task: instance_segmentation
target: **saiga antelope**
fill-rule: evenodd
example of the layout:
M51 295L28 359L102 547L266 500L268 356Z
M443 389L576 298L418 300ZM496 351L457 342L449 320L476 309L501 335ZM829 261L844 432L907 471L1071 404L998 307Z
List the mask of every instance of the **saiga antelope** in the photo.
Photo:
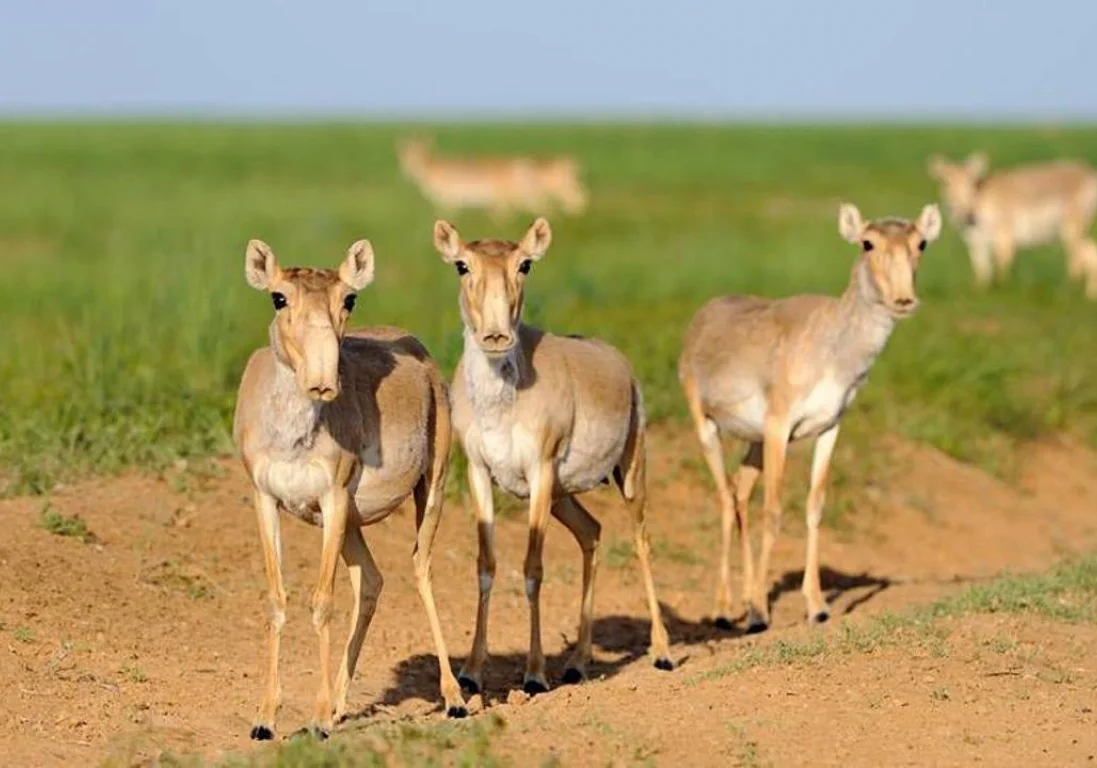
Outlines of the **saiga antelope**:
M847 289L840 298L806 295L774 300L745 296L726 296L712 300L697 312L687 331L678 370L707 464L715 480L722 511L722 548L715 614L718 625L729 628L731 615L730 558L733 519L736 523L742 547L743 590L749 632L764 630L769 624L768 572L782 512L780 494L788 444L793 441L815 438L806 513L808 540L802 588L810 621L824 622L830 614L820 588L818 565L819 528L829 467L841 419L897 323L916 311L915 276L924 248L940 234L941 222L937 205L926 205L916 223L891 217L864 223L856 206L843 204L838 215L840 236L861 248ZM759 565L755 572L748 526L748 501L759 474L764 474L764 527ZM721 446L721 433L746 441L749 447L729 486Z
M651 650L656 668L671 670L667 634L661 618L650 567L650 547L644 519L645 495L644 415L639 386L625 357L612 346L595 339L556 336L522 323L524 288L532 264L544 256L552 240L549 222L539 217L518 243L494 239L463 242L454 226L440 220L434 226L434 244L444 261L454 267L460 280L460 311L464 326L464 348L452 384L453 420L468 460L468 481L478 520L480 596L472 651L458 679L468 691L480 691L486 654L488 608L495 571L492 481L514 496L529 500L529 536L524 568L530 613L530 644L523 688L530 695L548 690L541 643L540 596L543 575L542 550L549 513L570 529L583 554L582 600L577 644L565 668L564 682L582 681L592 654L593 591L601 526L575 496L613 478L629 509L651 617Z
M272 739L280 694L278 666L280 633L285 620L286 597L282 578L279 509L324 529L318 581L311 602L313 623L320 643L320 682L311 729L322 737L345 714L347 690L382 587L382 578L360 529L386 517L410 495L414 495L417 532L413 558L419 593L426 609L439 662L442 693L448 715L461 718L467 711L450 665L432 593L430 566L432 545L440 518L451 433L447 388L436 364L416 338L397 328L384 327L344 332L357 294L373 280L374 254L367 240L353 244L339 269L280 268L269 246L253 239L246 250L245 275L250 286L270 293L274 309L269 345L253 353L242 376L234 418L234 437L252 484L270 600L269 657L265 691L251 735L253 739ZM354 616L332 695L329 631L337 557L341 556L348 567L355 601Z
M1015 249L1046 244L1059 239L1067 253L1068 273L1071 278L1085 277L1086 297L1097 300L1097 244L1088 235L1097 209L1097 172L1082 162L1066 160L1020 166L989 173L987 156L977 152L956 165L935 154L928 161L929 174L940 183L950 215L967 245L975 280L979 286L991 283L996 269L1000 279L1007 277L1014 258Z
M438 211L450 213L467 208L482 208L491 210L497 218L511 211L536 212L557 202L566 213L580 214L587 206L587 193L579 177L579 167L574 157L564 156L543 159L523 156L505 157L442 157L432 153L428 144L420 139L405 139L397 144L398 157L403 174L415 183L423 194Z

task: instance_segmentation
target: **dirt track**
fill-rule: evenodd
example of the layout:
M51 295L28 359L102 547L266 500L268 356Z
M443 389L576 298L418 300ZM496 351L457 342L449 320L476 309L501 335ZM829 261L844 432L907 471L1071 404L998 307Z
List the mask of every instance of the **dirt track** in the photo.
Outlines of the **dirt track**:
M653 762L693 764L1081 764L1097 753L1095 628L1051 624L1028 616L975 616L955 621L944 656L904 647L828 658L825 663L760 666L733 674L709 674L759 644L813 637L801 620L802 523L789 513L776 554L774 630L756 639L719 631L704 621L712 606L717 523L715 503L702 477L681 469L681 457L697 454L691 435L662 433L652 439L650 521L656 545L655 573L679 669L669 674L655 671L644 657L648 629L639 574L621 544L631 538L625 514L610 492L595 493L590 504L604 522L604 549L596 599L594 682L559 688L526 704L505 704L508 691L520 683L528 632L520 569L526 531L521 515L504 516L499 525L499 569L493 601L486 706L508 722L494 743L505 757L558 756L565 764ZM246 737L259 694L264 614L262 567L243 472L229 461L222 472L200 484L136 477L91 482L55 493L52 506L85 519L98 544L50 535L38 525L43 498L0 503L0 682L0 753L10 765L87 764L111 757L127 762L163 751L209 753L252 748ZM823 587L831 591L836 618L822 632L871 613L926 602L959 583L1008 570L1041 569L1069 553L1097 547L1097 456L1073 445L1044 443L1029 448L1016 488L925 449L893 443L888 461L900 467L886 487L870 491L876 514L854 517L848 529L823 532ZM351 708L367 718L439 718L435 662L411 570L412 521L405 511L366 532L387 581L351 693ZM284 735L307 722L316 685L316 647L306 607L319 549L319 531L288 519L284 521L286 584L291 599L282 657L284 703L278 723ZM456 668L470 644L476 594L474 529L467 511L450 503L434 557L435 589ZM580 553L564 531L554 525L546 549L544 617L550 679L559 673L578 615ZM349 591L339 576L337 639L345 632ZM1002 641L1026 652L994 653L985 649Z

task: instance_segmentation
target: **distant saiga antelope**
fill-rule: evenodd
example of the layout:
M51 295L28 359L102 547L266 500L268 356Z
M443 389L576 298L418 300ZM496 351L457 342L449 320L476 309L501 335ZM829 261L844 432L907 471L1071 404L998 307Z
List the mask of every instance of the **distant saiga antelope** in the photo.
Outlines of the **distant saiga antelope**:
M768 600L770 559L781 521L781 487L789 442L815 438L806 510L807 550L802 588L810 622L823 622L830 614L820 588L818 550L826 481L841 419L897 323L916 311L915 275L926 246L937 238L942 227L937 205L927 205L916 222L893 218L864 222L856 206L844 203L839 212L840 236L858 245L861 253L854 266L848 287L840 298L804 294L780 300L731 295L712 300L697 312L687 331L678 370L704 454L715 481L722 510L722 546L715 614L719 626L731 627L730 556L733 520L741 540L743 585L748 631L763 631L771 620ZM748 527L748 502L759 475L764 474L764 524L760 559L756 570ZM747 442L748 448L729 485L721 445L722 433Z
M498 218L515 211L536 212L557 204L568 214L580 214L586 207L589 198L580 177L578 162L571 156L540 158L522 156L500 157L444 157L432 152L431 146L423 139L403 139L397 146L398 157L403 174L415 183L421 192L439 212L449 215L463 209L488 209Z
M939 182L950 214L967 245L975 280L979 286L989 286L996 272L1001 280L1008 276L1016 249L1061 241L1067 255L1068 274L1072 278L1084 277L1087 298L1097 299L1097 245L1089 234L1097 207L1097 171L1080 161L1064 160L1020 166L989 173L987 156L976 152L960 163L953 163L937 155L930 157L928 165L930 175Z
M468 460L468 481L478 519L480 599L471 654L458 679L468 691L482 690L482 671L486 659L488 609L495 571L492 481L512 495L529 500L529 536L524 568L531 630L524 688L530 695L548 690L541 640L540 595L543 574L542 551L550 513L569 529L583 553L582 600L577 644L565 667L564 682L574 683L584 679L592 652L593 591L601 526L575 496L613 478L632 516L636 551L641 566L651 619L651 650L656 668L671 670L667 634L661 618L650 567L650 547L644 519L645 495L644 413L639 387L623 354L596 339L553 335L522 322L525 282L533 264L544 257L552 239L548 221L538 218L518 243L494 239L463 242L454 226L440 220L434 226L434 244L444 261L456 269L460 287L460 310L464 325L464 348L452 385L453 419Z
M360 529L386 517L408 497L414 495L417 532L413 558L419 593L426 610L440 666L442 693L449 716L465 716L465 705L450 665L432 593L430 566L432 545L440 518L451 433L447 388L436 364L416 338L397 328L383 327L344 332L358 293L373 280L374 254L367 240L353 244L339 270L280 267L270 247L255 239L247 247L244 272L251 287L269 292L274 308L269 347L260 348L249 359L239 388L233 433L252 483L270 599L269 654L265 691L251 734L253 739L272 739L281 694L278 671L280 636L285 619L286 597L282 578L279 509L323 528L319 576L312 598L312 616L320 646L319 687L311 729L323 737L346 712L347 690L382 587L382 578ZM341 556L348 568L355 602L354 616L333 691L331 687L330 628L337 557Z

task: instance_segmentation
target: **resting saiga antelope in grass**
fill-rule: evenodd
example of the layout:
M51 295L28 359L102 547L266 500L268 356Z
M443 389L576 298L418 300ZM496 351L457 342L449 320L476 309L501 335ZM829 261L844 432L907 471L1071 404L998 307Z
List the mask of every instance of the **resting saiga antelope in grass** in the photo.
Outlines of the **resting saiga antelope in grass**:
M480 691L487 650L487 618L494 573L492 480L512 495L529 500L529 537L524 569L532 632L523 688L530 694L547 691L541 636L539 599L543 573L542 547L550 513L570 530L583 552L582 598L578 641L564 672L565 683L584 679L592 650L593 593L601 525L575 497L613 477L633 518L636 549L644 579L651 619L651 650L658 668L671 670L667 634L660 615L649 562L650 548L644 520L645 484L644 417L640 391L627 360L616 349L599 340L550 334L522 323L525 282L533 263L544 256L552 240L548 221L538 218L518 243L494 239L463 242L454 226L440 220L434 227L434 244L444 261L454 266L460 281L460 310L464 325L464 348L452 385L453 420L468 460L468 480L478 519L480 600L471 655L458 678L467 690Z
M1058 239L1066 250L1069 277L1085 277L1087 298L1097 299L1097 245L1088 235L1097 209L1097 172L1082 162L1066 160L1020 166L989 173L987 156L977 152L961 163L954 164L935 154L929 161L929 172L939 183L950 214L967 245L975 279L980 286L986 286L992 281L996 267L999 278L1006 279L1013 261L1015 249L1046 244Z
M420 139L406 139L398 144L398 156L403 173L417 185L423 195L440 211L450 213L467 208L488 208L498 217L515 210L534 212L557 202L566 213L579 214L586 208L587 194L579 177L579 165L573 157L564 156L542 159L524 156L455 158L432 155L429 145Z
M447 388L434 361L415 338L398 328L384 327L344 332L357 294L373 280L374 256L367 240L353 244L339 270L280 267L267 244L253 239L246 248L245 273L250 286L270 293L275 313L270 328L270 344L251 356L241 380L234 421L234 436L253 487L271 608L266 688L251 735L255 739L272 739L280 694L278 670L280 633L285 620L286 599L281 570L280 509L324 529L319 576L312 598L312 618L320 643L320 683L311 730L323 736L346 711L347 690L382 587L382 578L360 529L386 517L410 495L414 495L417 533L413 557L419 593L426 609L440 665L441 687L448 715L458 717L467 714L459 686L451 669L432 593L430 567L431 549L440 518L451 433ZM336 565L340 555L348 567L356 609L333 691L331 687L330 626Z
M865 223L855 205L843 204L838 215L840 236L861 248L847 289L840 298L806 295L774 300L741 295L715 298L698 311L688 329L678 370L708 465L714 477L722 509L722 553L715 614L718 625L731 626L730 555L733 519L737 525L742 547L743 589L749 631L761 631L769 625L769 565L781 518L780 492L789 442L816 439L806 509L808 540L802 589L810 621L823 622L830 612L821 592L818 569L818 542L827 476L842 417L899 319L909 317L917 308L915 276L924 248L938 237L942 225L937 205L926 205L916 223L891 217ZM756 572L748 528L748 501L759 474L764 474L764 526L760 559ZM721 433L746 441L749 447L729 486L721 446Z

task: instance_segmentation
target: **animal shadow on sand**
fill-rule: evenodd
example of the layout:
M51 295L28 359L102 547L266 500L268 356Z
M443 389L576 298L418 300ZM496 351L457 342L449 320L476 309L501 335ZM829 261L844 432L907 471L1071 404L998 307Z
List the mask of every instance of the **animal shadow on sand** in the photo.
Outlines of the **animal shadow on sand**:
M639 616L614 615L595 618L593 625L593 645L603 653L588 664L587 679L592 680L613 677L626 667L646 657L650 643L651 619ZM440 700L438 662L434 654L417 654L401 661L393 671L393 681L377 702L377 706L394 706L409 699ZM525 652L490 653L484 671L484 694L486 702L504 700L512 689L520 690L527 659ZM726 638L736 633L719 630L709 622L689 622L667 606L662 605L663 619L670 637L672 657L677 666L685 660L680 650L675 656L675 646L695 644L708 640ZM552 689L564 687L562 674L575 644L569 641L560 653L546 654L546 672ZM453 670L459 670L467 659L463 656L451 656ZM372 707L360 714L367 716Z
M588 667L588 680L612 678L647 655L650 641L650 622L646 617L615 615L596 618L593 627L593 643L603 653ZM379 707L392 707L412 698L440 702L437 658L432 654L417 654L401 661L393 671L393 682L375 703L352 717L356 719L368 717ZM662 608L663 619L670 637L672 656L677 668L689 659L684 647L737 638L747 634L743 616L729 629L717 627L711 620L689 621L664 604ZM831 604L843 594L852 590L866 590L840 611L847 615L897 582L890 579L863 574L848 574L825 567L820 572L821 584ZM490 654L484 672L485 703L504 700L511 689L520 690L526 663L526 653ZM553 689L563 687L562 674L573 647L570 642L560 653L546 655L546 670ZM803 570L786 572L770 593L771 602L785 592L799 592ZM451 661L454 671L459 670L465 661L465 656L452 656Z
M892 578L874 576L864 572L857 574L845 573L823 565L820 569L820 585L827 601L832 606L832 613L846 615L850 614L885 590L900 583ZM804 569L785 572L781 578L773 585L768 594L768 600L772 606L782 594L800 591L804 575ZM841 610L835 610L835 603L841 596L850 591L865 589Z

